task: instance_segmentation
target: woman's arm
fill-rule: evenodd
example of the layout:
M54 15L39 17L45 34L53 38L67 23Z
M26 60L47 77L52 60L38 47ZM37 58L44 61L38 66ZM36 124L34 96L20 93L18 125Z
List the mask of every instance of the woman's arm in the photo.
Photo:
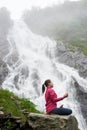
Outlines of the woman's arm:
M64 99L63 97L58 97L60 98L54 98L53 101L56 102L60 101Z
M62 100L67 97L68 97L68 93L67 93L62 97L56 98L57 95L56 94L54 90L51 90L50 93L50 97L53 102L57 102Z

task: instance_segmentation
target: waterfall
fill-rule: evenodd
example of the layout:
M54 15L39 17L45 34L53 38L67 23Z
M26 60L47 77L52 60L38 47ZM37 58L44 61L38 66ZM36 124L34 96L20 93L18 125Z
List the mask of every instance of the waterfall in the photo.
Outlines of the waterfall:
M65 107L71 108L79 123L79 128L82 130L86 130L86 124L81 112L80 105L77 99L76 90L74 83L75 81L76 80L80 86L82 91L87 92L87 80L81 77L80 76L77 70L75 70L75 69L65 65L58 62L57 47L57 43L53 40L52 40L47 37L45 37L32 33L28 28L23 21L15 21L13 27L10 31L8 37L9 44L10 46L9 50L10 50L8 55L4 58L4 60L7 64L9 71L9 73L6 79L3 83L2 87L4 88L2 89L7 89L13 92L17 95L21 97L25 97L29 99L36 104L37 108L42 111L46 110L45 109L44 105L45 107L44 95L42 95L41 90L41 86L46 79L50 79L52 80L54 84L54 88L58 95L58 96L62 96L65 92L69 92L69 97L57 104L60 106L62 102L62 105L63 103Z

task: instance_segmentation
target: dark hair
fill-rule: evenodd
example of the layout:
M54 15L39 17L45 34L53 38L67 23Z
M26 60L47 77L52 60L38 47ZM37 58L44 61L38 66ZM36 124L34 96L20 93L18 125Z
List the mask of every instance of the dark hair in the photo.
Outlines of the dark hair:
M47 88L50 82L51 84L51 80L49 79L47 80L46 80L42 86L42 93L44 93L46 86Z

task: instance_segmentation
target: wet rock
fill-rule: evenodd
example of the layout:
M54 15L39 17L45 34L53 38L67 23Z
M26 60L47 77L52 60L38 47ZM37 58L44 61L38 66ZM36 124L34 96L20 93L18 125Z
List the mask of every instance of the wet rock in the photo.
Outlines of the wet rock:
M11 114L10 113L6 113L4 114L1 110L0 112L0 129L3 130L20 130L23 126L24 128L24 124L25 124L21 119L20 117L11 116Z
M6 64L1 58L0 60L0 84L1 86L3 82L8 74L8 69Z
M76 118L73 116L64 116L52 115L38 114L30 113L28 119L28 123L30 127L30 130L78 130L78 124Z
M83 91L82 91L81 87L78 82L74 79L75 83L74 81L74 87L75 85L77 98L76 100L79 101L81 110L83 114L83 116L85 120L85 121L87 125L87 106L86 108L87 100L87 93ZM80 97L80 98L79 99L79 97ZM83 101L83 99L84 99L84 100Z
M29 114L29 112L25 109L20 111L27 117Z
M24 115L27 116L29 115L29 112L24 112Z
M26 112L26 109L24 109L20 111L23 113Z
M5 115L5 118L10 118L11 117L11 113L10 112L6 112L8 113L5 113L4 117Z
M4 115L4 112L2 111L0 111L0 115Z
M13 116L9 119L18 120L22 119L19 117Z
M58 43L57 47L57 51L56 58L58 58L58 62L59 60L60 62L70 66L71 67L72 67L76 68L79 72L80 75L85 78L86 76L87 78L87 56L84 55L80 50L76 49L75 50L74 52L70 51L70 49L68 49L68 48L65 44L61 43Z

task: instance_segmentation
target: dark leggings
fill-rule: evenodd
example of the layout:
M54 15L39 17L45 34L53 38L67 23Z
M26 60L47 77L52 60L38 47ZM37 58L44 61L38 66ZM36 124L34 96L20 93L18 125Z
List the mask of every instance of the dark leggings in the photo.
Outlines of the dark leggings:
M56 108L50 112L53 114L64 115L68 115L72 114L72 110L71 109L63 108Z

